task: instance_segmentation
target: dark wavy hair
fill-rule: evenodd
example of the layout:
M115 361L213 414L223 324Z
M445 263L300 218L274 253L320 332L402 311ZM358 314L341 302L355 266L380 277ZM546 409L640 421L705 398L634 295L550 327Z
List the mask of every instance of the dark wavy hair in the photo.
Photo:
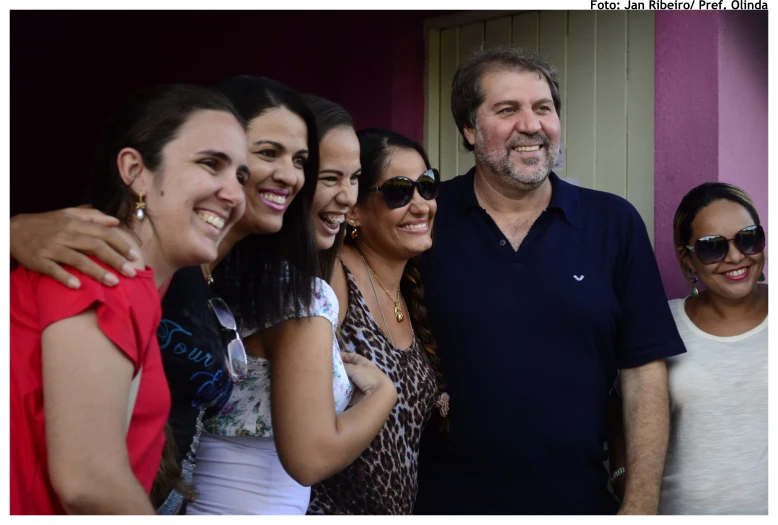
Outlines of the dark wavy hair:
M128 225L133 219L138 195L122 180L117 163L118 154L124 148L128 147L139 151L146 168L155 172L163 163L163 148L177 137L179 131L192 115L200 111L211 110L226 112L234 116L242 126L246 124L227 97L217 91L204 87L188 85L161 85L137 92L116 112L102 135L102 141L94 161L92 172L93 179L90 200L95 208L120 220L123 224Z
M415 151L421 156L428 170L432 167L425 151L418 143L394 131L376 128L367 128L356 133L360 144L360 158L362 169L357 202L364 203L369 194L367 190L375 186L382 173L388 168L392 151L404 149ZM416 257L409 260L405 267L400 286L402 295L405 299L415 332L435 373L439 394L447 391L447 386L443 373L443 364L437 353L437 343L430 330L429 316L424 300L425 293L420 274L420 258ZM448 417L441 417L440 428L444 435L448 434L449 426ZM355 245L356 241L347 234L345 243ZM348 226L349 234L352 228Z
M307 128L308 159L304 167L304 184L302 190L285 211L281 231L265 235L250 235L238 242L221 264L214 269L214 290L230 304L242 328L257 328L267 319L283 319L283 314L291 309L297 316L312 303L313 278L321 277L311 215L311 206L318 176L319 155L316 121L311 111L296 91L281 83L264 77L236 76L218 83L215 88L226 96L247 123L273 109L284 108L302 118Z
M353 118L344 108L336 103L315 95L306 94L301 97L312 111L316 120L319 142L321 142L328 132L337 129L354 129ZM319 253L320 270L325 279L329 280L344 241L345 233L345 223L341 227L332 247Z

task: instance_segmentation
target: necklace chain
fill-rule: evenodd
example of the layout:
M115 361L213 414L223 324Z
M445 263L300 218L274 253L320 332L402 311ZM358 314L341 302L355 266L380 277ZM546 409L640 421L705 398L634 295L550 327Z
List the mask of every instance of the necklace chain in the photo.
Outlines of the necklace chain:
M392 346L396 348L391 331L387 322L385 318L382 306L380 301L370 272L369 267L364 257L360 253L360 257L361 256L366 268L368 271L368 277L375 296L378 303L380 313L383 321L387 330L389 337Z
M394 311L395 317L398 323L403 322L404 318L401 305L401 295L400 286L398 283L397 298L398 299L394 300L389 292L369 265L361 252L359 253L368 271L368 275L372 283L372 279L371 274L375 277L379 284L392 302L393 302L395 306ZM380 306L380 299L379 302L379 308Z
M375 285L372 278L369 266L366 261L364 257L360 251L360 256L362 259L365 266L368 271L368 276L373 292L378 304L380 313L388 334L390 342L394 348L396 348L391 331L387 322L384 315L383 309L376 290ZM411 321L410 325L413 341L415 341L415 332L413 328L413 324ZM401 300L403 298L400 296Z

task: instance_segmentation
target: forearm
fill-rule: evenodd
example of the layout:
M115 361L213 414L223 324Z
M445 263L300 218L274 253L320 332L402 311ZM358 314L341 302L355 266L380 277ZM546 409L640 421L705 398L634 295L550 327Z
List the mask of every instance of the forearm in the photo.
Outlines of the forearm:
M91 469L80 469L54 488L68 514L91 515L143 515L156 514L148 496L129 468L120 473L106 464L96 465Z
M296 446L286 447L279 447L279 456L287 472L300 484L309 486L328 478L350 465L369 445L382 428L396 401L396 392L390 381L378 385L371 393L357 404L336 417L332 427L318 426L317 432L295 437Z
M388 380L379 384L375 390L357 404L351 407L338 416L336 423L337 431L340 439L344 444L337 464L332 465L332 471L326 478L348 466L367 448L383 427L396 402L397 396L393 384Z
M614 390L609 397L609 421L608 428L609 436L608 445L609 465L611 477L620 468L626 468L626 450L624 428L623 409L621 400ZM624 500L625 478L625 474L621 474L614 482L614 488L620 500Z
M669 434L669 404L666 366L664 360L657 360L642 366L621 371L621 382L623 398L624 427L626 442L626 485L621 513L653 514L657 512Z

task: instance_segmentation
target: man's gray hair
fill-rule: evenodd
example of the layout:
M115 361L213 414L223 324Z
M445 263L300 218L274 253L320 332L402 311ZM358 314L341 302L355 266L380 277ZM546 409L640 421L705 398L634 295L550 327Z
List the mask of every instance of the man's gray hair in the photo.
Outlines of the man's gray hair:
M561 103L556 67L532 50L510 46L500 46L487 49L480 48L468 54L460 65L454 77L452 85L451 106L454 119L462 138L465 149L471 152L474 148L464 136L464 127L475 128L477 111L486 96L481 89L481 80L486 73L498 71L536 72L543 75L549 85L556 112L560 115Z

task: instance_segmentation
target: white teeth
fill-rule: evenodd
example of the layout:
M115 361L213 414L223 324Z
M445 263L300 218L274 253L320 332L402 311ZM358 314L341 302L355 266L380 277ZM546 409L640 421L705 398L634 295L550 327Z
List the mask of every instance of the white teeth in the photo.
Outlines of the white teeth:
M423 223L401 226L401 229L410 230L418 230L427 228L427 223L425 222Z
M263 192L259 194L261 198L277 204L285 204L287 200L286 196L277 195L272 193Z
M514 151L519 152L528 152L535 151L539 150L541 146L537 145L533 146L519 146L512 148Z
M725 271L726 275L734 277L740 276L746 273L747 269L748 268L742 268L740 269L727 272L726 273Z
M213 214L206 212L198 212L197 214L201 219L215 227L220 230L224 228L225 220Z
M345 216L341 214L336 214L330 215L320 214L320 218L330 227L334 229L339 227L345 220Z

